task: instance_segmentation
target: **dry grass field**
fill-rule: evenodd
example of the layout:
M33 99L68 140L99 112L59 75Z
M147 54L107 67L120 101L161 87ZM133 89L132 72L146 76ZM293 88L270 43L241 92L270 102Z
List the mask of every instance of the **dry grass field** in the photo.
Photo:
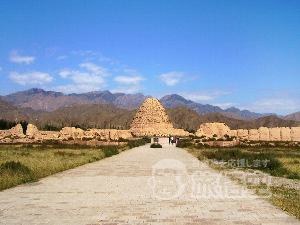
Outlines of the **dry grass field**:
M129 141L128 144L119 146L111 146L95 147L84 145L66 145L54 143L42 144L0 144L0 191L23 183L36 181L41 178L66 170L102 159L117 154L122 151L145 144L147 140L140 139L135 141Z
M270 174L275 182L271 184L270 189L272 196L266 199L274 205L296 216L300 220L300 147L268 146L258 146L252 147L248 146L222 147L210 147L199 144L200 142L194 139L186 139L177 144L178 147L182 147L197 157L199 160L208 162L210 166L218 170L226 170L251 171L258 170L264 173ZM247 187L256 188L252 184Z

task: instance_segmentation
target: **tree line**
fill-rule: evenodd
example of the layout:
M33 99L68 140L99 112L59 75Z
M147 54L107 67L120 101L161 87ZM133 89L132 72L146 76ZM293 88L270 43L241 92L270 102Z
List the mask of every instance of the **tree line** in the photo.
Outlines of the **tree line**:
M14 127L18 124L22 124L21 125L23 129L23 133L26 134L26 133L28 122L24 120L25 121L8 121L5 119L0 119L0 130L6 130L10 129Z

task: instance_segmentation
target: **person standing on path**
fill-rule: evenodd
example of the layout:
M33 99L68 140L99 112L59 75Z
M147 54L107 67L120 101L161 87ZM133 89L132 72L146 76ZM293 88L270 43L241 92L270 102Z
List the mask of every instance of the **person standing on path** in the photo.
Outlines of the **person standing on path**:
M179 139L179 138L176 137L175 139L176 145L176 147Z
M169 146L171 142L171 136L169 134Z

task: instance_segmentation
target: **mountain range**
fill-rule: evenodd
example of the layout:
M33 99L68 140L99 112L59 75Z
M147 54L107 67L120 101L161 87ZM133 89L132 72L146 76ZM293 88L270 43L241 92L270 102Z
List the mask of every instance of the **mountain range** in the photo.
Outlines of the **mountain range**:
M39 129L43 129L46 125L60 128L66 126L79 126L85 128L108 128L129 129L132 120L137 111L137 109L145 100L152 96L145 96L141 93L132 95L119 93L113 94L108 91L100 91L81 94L74 94L66 95L60 92L46 91L37 88L19 92L4 96L0 96L0 118L13 121L18 120L26 120L38 126ZM262 126L271 127L287 126L286 127L300 126L300 114L296 113L280 118L275 115L254 113L246 110L241 110L232 107L228 109L223 110L219 107L208 104L204 105L185 99L181 96L174 94L165 96L159 100L165 108L175 128L182 128L186 130L197 130L202 123L209 122L224 122L232 129L236 129L241 128L245 129L258 128Z
M0 96L0 99L4 100L12 105L17 107L24 108L30 107L35 110L41 110L50 112L59 109L59 108L68 106L72 104L107 104L111 103L121 108L132 110L130 109L138 108L145 100L152 96L145 96L141 93L132 95L128 95L121 93L112 94L111 92L107 91L99 91L91 92L80 94L72 94L66 95L60 92L49 91L45 91L37 88L33 88L26 91L22 91L11 94L4 96Z
M1 99L14 106L21 108L31 108L35 110L41 110L49 112L54 111L62 107L68 106L72 104L113 104L120 108L130 110L138 108L145 100L152 96L145 96L141 93L136 94L112 93L109 91L98 91L79 94L72 94L66 95L60 92L48 91L36 88L33 88L28 90L18 92L4 96L0 96ZM238 108L232 107L224 110L217 106L206 104L205 105L188 100L176 94L171 95L167 95L160 99L161 104L166 108L171 108L179 106L195 110L198 114L203 115L210 113L221 113L229 117L237 119L245 119L243 120L257 119L261 117L273 115L277 116L275 113L263 114L247 111L249 110L239 110Z

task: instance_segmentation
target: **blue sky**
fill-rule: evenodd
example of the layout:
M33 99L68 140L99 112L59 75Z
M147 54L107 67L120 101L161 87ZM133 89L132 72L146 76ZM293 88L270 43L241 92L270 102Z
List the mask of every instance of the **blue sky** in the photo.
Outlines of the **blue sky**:
M217 105L224 109L232 106L261 113L270 112L286 115L300 110L300 1L245 1L212 1L173 1L97 0L68 1L62 0L15 1L1 1L0 14L0 73L1 83L0 96L36 87L47 90L60 91L66 94L109 90L114 93L119 92L132 94L140 92L158 98L168 94L177 94L199 103Z

